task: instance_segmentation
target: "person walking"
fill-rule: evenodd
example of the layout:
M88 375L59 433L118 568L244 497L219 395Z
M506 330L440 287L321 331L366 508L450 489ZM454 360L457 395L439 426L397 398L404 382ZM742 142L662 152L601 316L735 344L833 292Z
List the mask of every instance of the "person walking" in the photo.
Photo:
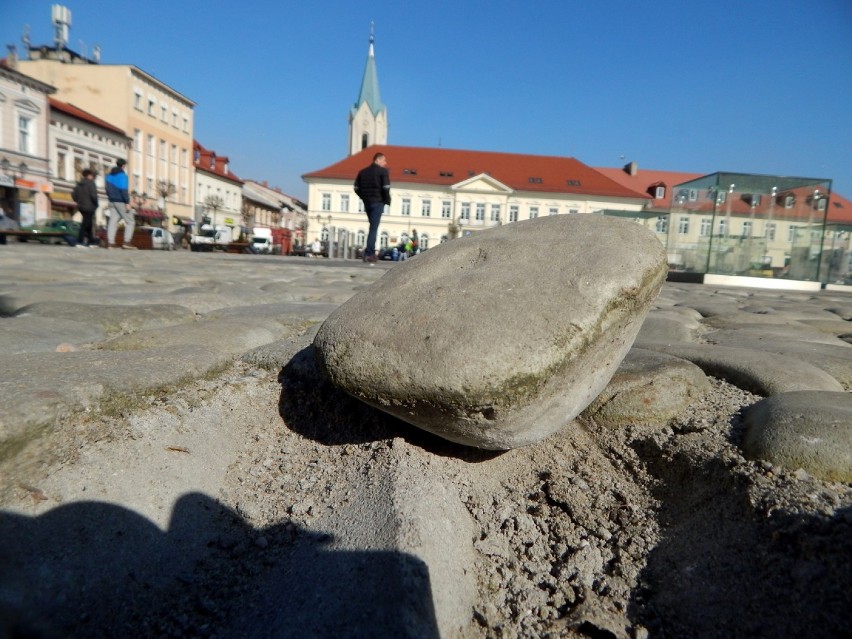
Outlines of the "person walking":
M95 182L96 172L89 169L83 169L81 178L72 191L72 198L82 216L82 220L77 239L77 247L94 247L97 243L94 235L93 226L94 215L98 207L98 194Z
M354 191L363 202L369 224L369 228L366 246L364 252L364 261L372 264L377 261L375 246L380 222L385 206L391 204L390 184L389 173L387 169L387 160L384 154L376 153L370 166L363 169L358 173L354 185Z
M109 248L114 248L118 226L119 218L124 219L124 242L122 248L134 248L131 243L135 226L133 210L128 209L129 200L128 183L128 177L124 170L126 163L125 159L118 159L105 180L107 197L109 201L109 205L112 210L109 220L107 234Z

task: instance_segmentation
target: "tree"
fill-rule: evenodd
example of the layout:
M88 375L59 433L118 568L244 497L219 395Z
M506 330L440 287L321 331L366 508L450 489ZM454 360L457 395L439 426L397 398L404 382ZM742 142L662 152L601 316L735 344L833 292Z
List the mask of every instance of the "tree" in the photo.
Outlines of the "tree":
M176 188L174 184L167 180L159 180L157 184L157 193L160 199L161 205L161 212L165 220L167 220L167 199L176 192Z
M222 197L218 195L208 195L203 202L204 209L212 212L211 218L214 224L215 224L216 213L224 207L224 201Z

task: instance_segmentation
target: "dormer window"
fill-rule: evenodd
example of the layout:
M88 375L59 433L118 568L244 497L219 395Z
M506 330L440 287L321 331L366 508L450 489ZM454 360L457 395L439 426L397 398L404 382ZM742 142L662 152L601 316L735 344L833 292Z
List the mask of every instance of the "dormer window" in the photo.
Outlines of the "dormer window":
M793 195L788 195L784 197L784 206L786 209L790 209L794 207L795 203L795 196Z
M530 184L539 184L543 183L543 182L542 178L538 177L529 177L528 179Z
M567 180L567 186L577 187L581 186L581 182L578 180L571 179Z
M666 196L666 190L665 186L657 186L654 191L654 198L657 199L664 199Z

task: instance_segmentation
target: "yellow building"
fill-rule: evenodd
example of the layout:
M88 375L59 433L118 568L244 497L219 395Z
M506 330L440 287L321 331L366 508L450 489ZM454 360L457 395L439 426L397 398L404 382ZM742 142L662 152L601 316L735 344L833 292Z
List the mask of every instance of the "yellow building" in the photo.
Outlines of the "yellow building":
M29 49L29 59L18 62L21 72L57 88L56 98L76 106L122 129L132 141L126 169L131 190L137 194L135 203L138 209L158 211L163 215L163 226L168 226L172 216L192 219L194 210L193 129L194 102L144 71L132 65L101 64L81 57L66 49L42 47Z

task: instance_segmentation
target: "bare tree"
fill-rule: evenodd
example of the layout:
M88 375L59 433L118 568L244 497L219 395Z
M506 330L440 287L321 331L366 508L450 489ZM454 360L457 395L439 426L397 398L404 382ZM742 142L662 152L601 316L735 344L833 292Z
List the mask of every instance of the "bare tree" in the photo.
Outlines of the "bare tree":
M171 182L167 180L159 180L157 183L157 193L162 203L161 211L164 218L167 219L167 199L176 192L176 186Z
M222 197L218 195L209 195L204 199L203 205L205 209L212 212L212 219L214 223L216 214L220 210L224 208L224 201Z

